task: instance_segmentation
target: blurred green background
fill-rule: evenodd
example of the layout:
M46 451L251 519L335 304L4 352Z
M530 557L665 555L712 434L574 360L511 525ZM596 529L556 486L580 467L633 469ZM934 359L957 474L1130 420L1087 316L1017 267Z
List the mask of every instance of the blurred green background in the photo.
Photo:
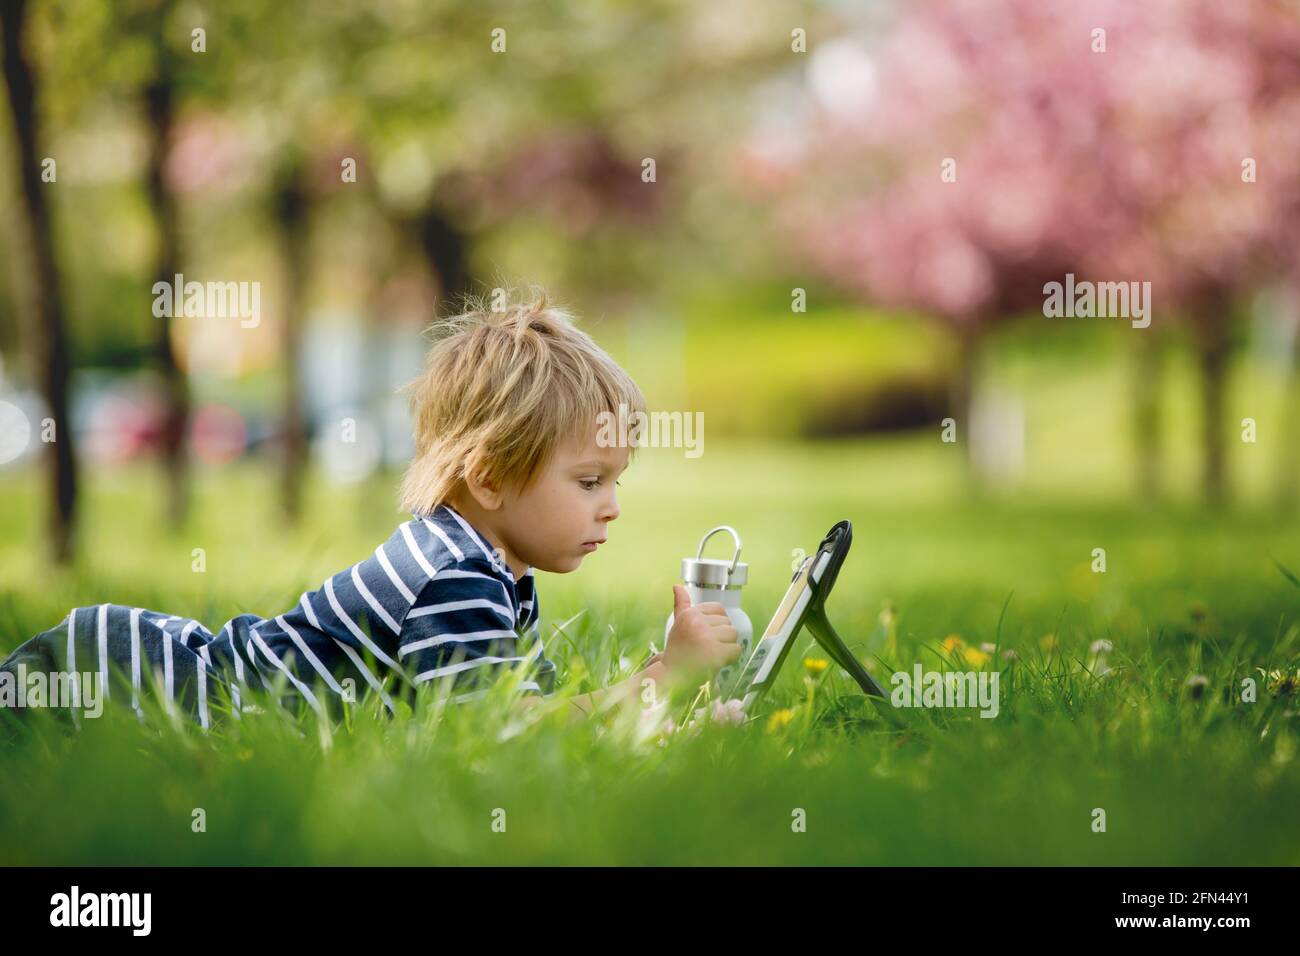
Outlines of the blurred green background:
M1231 32L1214 4L999 3L1006 20L963 5L814 3L364 4L59 0L3 5L8 108L1 109L0 268L0 655L81 606L113 601L199 618L214 630L239 612L272 616L392 533L400 474L412 451L409 416L395 389L418 373L428 325L464 292L542 284L634 376L652 409L704 414L704 454L644 447L624 477L609 543L572 575L538 574L543 638L567 695L623 678L662 636L681 562L716 524L737 528L751 569L742 604L760 630L784 591L795 557L841 518L854 522L854 544L829 606L838 630L881 679L913 663L1001 671L1002 714L905 713L905 729L882 721L804 637L752 723L648 743L547 722L521 731L491 705L350 727L323 744L308 725L255 720L216 735L111 717L9 749L0 783L0 863L1297 863L1297 711L1300 439L1294 225L1300 202L1294 131L1300 81L1284 65L1300 23L1293 6L1248 2ZM1046 316L1042 286L1069 273L1095 281L1151 281L1153 322ZM156 317L152 283L179 273L188 280L260 283L260 316ZM511 807L510 838L496 839L487 815ZM209 837L189 831L192 807L211 809ZM791 807L809 809L808 833L791 834ZM1097 52L1094 24L1107 24L1112 48ZM1089 828L1095 807L1109 813L1107 834Z

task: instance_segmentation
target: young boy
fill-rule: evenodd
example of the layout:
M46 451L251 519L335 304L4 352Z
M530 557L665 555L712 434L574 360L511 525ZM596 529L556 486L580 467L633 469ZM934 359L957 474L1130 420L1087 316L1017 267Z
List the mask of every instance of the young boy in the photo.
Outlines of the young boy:
M417 452L401 484L400 507L412 515L366 558L304 593L295 607L270 619L244 613L227 622L215 636L196 620L115 604L75 608L56 626L21 645L0 666L0 707L13 706L18 685L27 686L31 674L63 675L86 697L98 681L104 695L128 696L138 712L144 669L154 670L168 705L180 704L207 729L215 690L224 685L239 717L242 688L284 680L318 712L372 688L392 712L391 688L407 692L434 680L454 702L479 697L504 668L524 667L521 707L531 707L553 694L555 666L542 653L533 570L570 573L608 537L608 525L620 515L614 487L630 459L630 447L604 447L597 440L601 412L645 409L643 395L629 376L542 293L534 302L494 311L481 302L440 323L422 375L409 384ZM740 656L737 635L718 602L691 606L685 588L674 586L675 621L664 652L651 658L644 670L617 685L567 700L575 718L611 707L638 706L645 678L664 690L699 680Z

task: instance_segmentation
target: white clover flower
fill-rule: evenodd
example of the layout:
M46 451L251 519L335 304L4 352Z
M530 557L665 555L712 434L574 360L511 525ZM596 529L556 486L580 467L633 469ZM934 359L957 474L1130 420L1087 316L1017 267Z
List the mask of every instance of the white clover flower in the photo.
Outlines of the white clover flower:
M715 701L712 719L716 722L740 725L744 723L745 717L743 706L743 701L737 698L732 698L725 702Z
M658 745L662 747L667 745L669 738L677 732L678 728L670 716L665 719L660 728L657 740Z

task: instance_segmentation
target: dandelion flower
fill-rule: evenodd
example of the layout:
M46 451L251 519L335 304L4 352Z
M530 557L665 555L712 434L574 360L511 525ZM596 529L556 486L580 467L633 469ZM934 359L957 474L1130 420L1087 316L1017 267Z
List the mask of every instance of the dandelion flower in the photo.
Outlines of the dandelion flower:
M947 636L943 641L941 645L946 651L953 651L966 645L959 634L954 633Z
M827 660L819 658L805 658L803 662L804 667L811 673L819 673L826 670L829 662Z
M967 664L974 668L982 668L991 658L991 654L972 648L964 648L961 652L961 656Z
M789 724L793 718L794 714L794 710L789 707L773 712L769 718L767 725L767 731L770 733L775 732L783 728Z
M1049 633L1040 638L1039 644L1042 649L1046 651L1054 650L1057 646L1057 640L1054 634Z
M1106 654L1113 651L1113 644L1109 640L1103 639L1097 639L1090 646L1091 653L1095 655Z

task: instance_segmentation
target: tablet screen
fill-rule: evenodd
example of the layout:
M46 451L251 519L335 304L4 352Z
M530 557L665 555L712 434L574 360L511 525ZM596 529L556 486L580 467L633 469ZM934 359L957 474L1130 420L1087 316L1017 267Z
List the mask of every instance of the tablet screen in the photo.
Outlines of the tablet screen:
M783 650L793 635L793 629L810 596L809 577L813 562L819 552L805 558L760 640L746 661L739 679L735 681L728 696L740 696L766 681L781 658Z

